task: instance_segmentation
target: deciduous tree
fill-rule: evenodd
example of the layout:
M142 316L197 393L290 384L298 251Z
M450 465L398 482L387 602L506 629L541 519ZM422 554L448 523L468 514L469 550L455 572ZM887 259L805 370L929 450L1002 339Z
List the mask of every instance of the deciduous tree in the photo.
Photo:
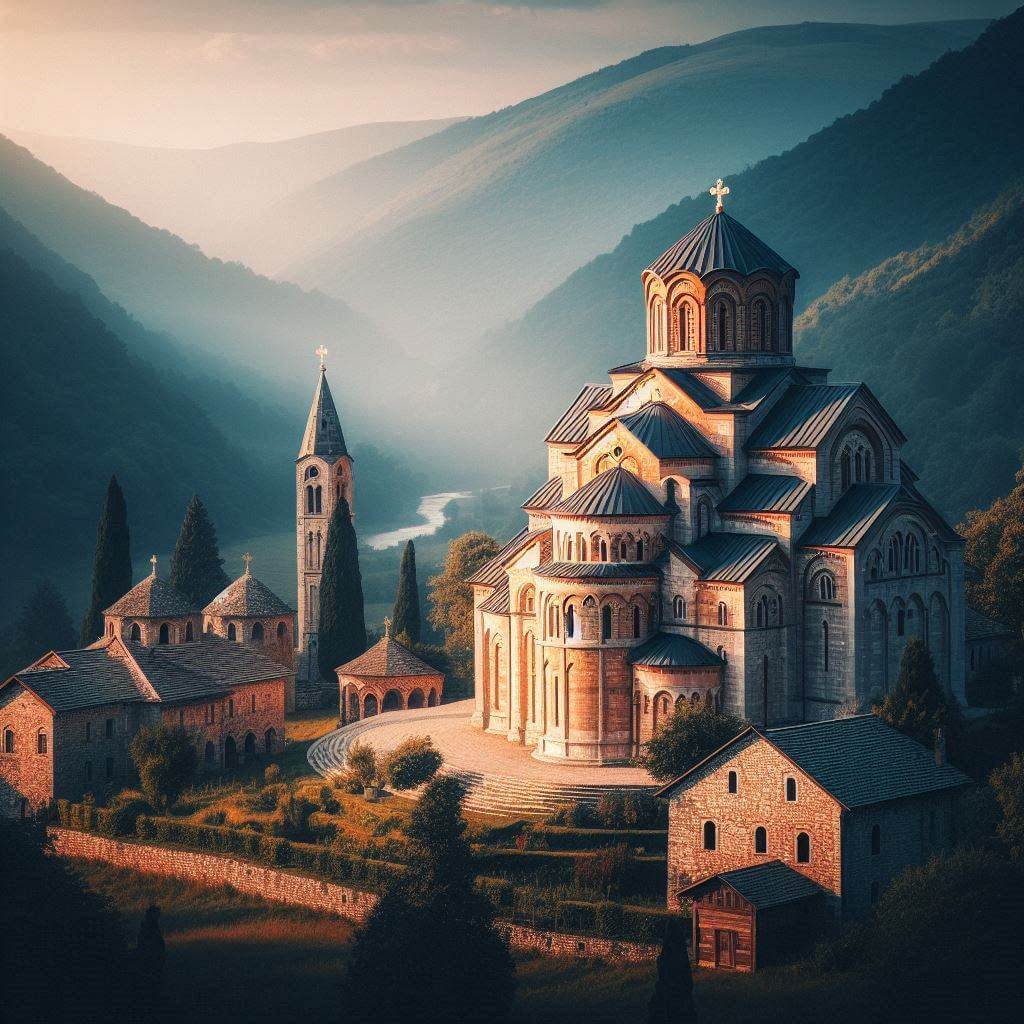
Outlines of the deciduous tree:
M130 752L139 776L141 788L154 807L165 810L174 803L194 777L198 764L198 756L195 746L184 730L174 729L161 725L143 727L131 742Z
M647 742L643 761L649 772L657 779L666 781L677 777L740 732L745 723L729 713L717 710L711 700L704 700L693 706L686 702L679 706L663 727Z
M347 500L342 497L336 505L330 521L321 578L318 638L318 659L321 678L325 683L336 683L335 669L363 652L367 646L363 595L356 536Z
M1024 756L1016 752L1008 762L993 772L990 778L990 784L1001 809L1002 817L997 827L997 835L1004 844L1013 858L1018 860L1024 858Z
M433 744L429 736L414 736L406 739L391 751L385 760L384 773L393 789L401 791L412 789L427 782L434 777L443 763L443 757Z
M94 563L91 599L81 626L80 641L83 645L91 643L101 635L103 628L102 613L132 587L132 570L130 552L130 542L126 502L116 476L112 476L108 486L105 502L98 527Z
M220 556L216 529L213 522L198 495L194 495L188 505L171 560L169 582L193 603L194 608L202 609L231 582L223 568L223 560Z

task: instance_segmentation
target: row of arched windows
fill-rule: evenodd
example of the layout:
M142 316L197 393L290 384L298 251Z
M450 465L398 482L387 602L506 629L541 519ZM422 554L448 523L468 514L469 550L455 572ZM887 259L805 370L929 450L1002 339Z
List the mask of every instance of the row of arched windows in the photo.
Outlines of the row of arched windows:
M320 485L315 485L310 484L305 487L305 510L306 514L322 514L322 489Z
M711 300L707 346L707 351L748 351L761 352L788 351L789 345L783 330L788 321L786 300L782 300L777 309L770 296L762 294L755 297L748 307L749 326L746 339L739 337L737 310L732 297L720 293ZM656 296L651 300L650 313L649 348L652 353L694 353L700 350L699 332L700 310L696 298L684 296L672 307L670 317L666 319L666 305L663 297Z
M265 639L265 629L263 623L256 622L251 625L249 639L255 643L263 643ZM283 643L287 637L287 628L285 622L281 621L276 628L276 636L278 643ZM231 641L237 641L239 632L238 628L234 622L230 622L227 627L227 639Z
M840 483L841 491L845 492L853 483L870 482L874 478L873 457L870 448L857 444L856 448L844 447L840 455Z
M909 531L904 538L899 532L890 537L887 550L887 568L889 573L894 575L905 574L915 574L921 572L921 546L916 535Z
M765 594L760 597L755 608L755 620L757 628L767 628L774 620L776 625L780 626L784 624L783 608L781 598Z
M632 534L608 538L595 534L590 539L578 532L575 536L567 534L556 537L556 543L564 561L595 562L609 562L642 561L654 557L656 549L650 535L646 534L634 538Z
M811 857L811 838L807 832L801 831L796 834L795 841L795 859L797 863L804 864L810 863ZM716 851L718 838L717 824L713 821L704 821L702 832L703 848L707 851ZM759 826L754 829L753 841L755 854L768 854L768 839L766 827Z
M157 645L167 645L171 643L171 623L163 623L158 627ZM178 638L179 642L192 642L195 638L195 631L192 621L187 621L183 631ZM129 637L132 642L142 643L142 632L140 623L134 621L129 628ZM107 627L108 636L113 636L115 631L114 621L109 621Z

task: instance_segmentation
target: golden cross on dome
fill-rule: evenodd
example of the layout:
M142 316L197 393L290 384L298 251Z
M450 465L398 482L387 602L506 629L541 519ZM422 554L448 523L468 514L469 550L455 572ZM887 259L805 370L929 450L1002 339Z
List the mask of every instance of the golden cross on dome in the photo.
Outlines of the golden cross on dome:
M244 565L244 575L250 575L250 568L253 557L248 551L242 557Z
M716 197L716 214L724 211L723 200L724 196L730 194L730 189L724 185L723 179L718 178L714 186L709 189L709 194Z
M320 367L321 371L325 371L325 359L328 353L328 349L322 344L315 350L315 354L320 357Z
M392 621L390 617L385 617L383 621L384 625L385 637L389 637Z
M158 560L156 555L154 553L150 559L152 567L151 575L155 577L157 573L157 564Z

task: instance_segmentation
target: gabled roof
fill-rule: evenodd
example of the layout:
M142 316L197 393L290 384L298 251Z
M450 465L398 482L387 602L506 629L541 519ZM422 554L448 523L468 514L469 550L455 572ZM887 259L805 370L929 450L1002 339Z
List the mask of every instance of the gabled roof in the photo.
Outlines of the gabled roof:
M989 617L969 605L966 608L966 637L968 641L1010 636L1014 635L1014 631L1009 627Z
M846 718L771 729L764 732L749 726L727 743L659 791L655 796L667 796L687 780L698 781L728 763L739 750L759 741L767 742L841 804L850 809L951 789L970 784L970 779L950 764L937 765L932 751L886 724L874 715L869 714Z
M723 663L719 657L698 641L686 636L667 633L659 633L642 644L631 649L628 659L631 664L663 668L720 667Z
M551 429L545 439L547 443L577 444L585 440L589 433L589 423L587 414L590 409L603 407L613 395L611 385L586 384L566 411Z
M661 570L655 565L648 563L612 562L550 562L535 569L535 575L544 578L573 579L655 579L661 576Z
M900 487L895 484L853 484L839 500L828 515L815 519L799 539L799 545L803 547L855 547L900 494Z
M759 370L734 397L731 401L718 407L718 411L727 411L750 412L756 409L767 396L788 382L807 385L807 379L794 367Z
M386 634L381 640L363 654L339 667L335 670L338 674L367 677L384 678L406 676L440 676L442 673L419 658L406 647Z
M634 413L619 418L619 422L650 451L659 459L690 459L713 458L718 454L705 437L673 409L663 402L649 402Z
M483 603L479 606L481 611L499 614L508 614L510 610L510 594L507 573L497 584L493 591Z
M636 475L620 467L616 466L599 474L550 510L553 514L561 516L622 516L626 517L663 516L667 514L663 506Z
M723 212L716 212L699 223L649 266L648 270L663 277L678 271L689 271L701 277L717 270L731 270L743 275L749 275L759 270L768 270L779 274L796 273L795 269L777 253L731 216Z
M819 895L825 892L816 882L779 860L773 860L742 868L718 873L691 884L679 891L678 895L694 896L700 890L720 882L730 887L749 903L759 910Z
M123 617L156 618L170 618L198 614L198 609L193 608L189 600L177 590L154 573L144 579L112 605L104 610L104 614Z
M111 656L108 645L60 652L60 657L67 668L25 668L12 677L38 696L56 712L61 712L117 703L142 701L146 698L132 671L129 661Z
M786 475L748 474L718 506L719 512L760 512L782 514L795 514L801 503L812 490L812 485L800 478Z
M662 374L693 400L702 410L710 410L722 406L724 402L723 398L712 388L690 371L669 367L656 367L657 372Z
M553 477L548 480L523 503L522 508L529 511L544 511L558 504L562 500L563 487L561 477Z
M203 613L213 616L235 616L244 617L290 615L294 612L264 584L247 571L227 587L206 606Z
M331 460L348 455L340 420L327 380L325 369L321 370L298 455L299 459L305 456L315 455Z
M511 539L496 555L486 562L473 574L467 578L466 583L494 586L503 578L506 565L523 549L542 537L545 533L549 532L549 528L544 528L531 531L525 527Z
M814 448L821 442L863 386L857 383L844 384L792 385L750 437L746 445L748 449L768 448L799 449Z
M733 583L741 583L748 579L775 550L781 550L773 537L752 534L710 533L692 544L682 547L672 544L670 550L689 563L694 569L699 579Z

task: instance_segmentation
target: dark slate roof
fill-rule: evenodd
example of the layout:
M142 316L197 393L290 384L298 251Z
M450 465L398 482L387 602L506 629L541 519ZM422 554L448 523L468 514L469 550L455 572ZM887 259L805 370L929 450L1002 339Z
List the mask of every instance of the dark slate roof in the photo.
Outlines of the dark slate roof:
M167 582L154 574L146 578L136 585L126 594L104 611L104 614L145 618L168 618L197 614L198 610L192 607L188 599Z
M442 673L419 658L403 645L386 634L380 641L363 654L335 669L338 674L379 678L407 676L438 676Z
M748 902L758 909L764 909L818 895L824 891L816 882L779 860L774 860L742 868L718 873L691 885L681 891L680 895L688 894L718 880L733 889Z
M649 402L634 413L620 418L619 422L659 459L688 459L715 458L718 453L701 433L664 402Z
M204 614L215 616L237 616L244 617L290 615L294 612L264 584L250 573L246 572L227 587L210 602L204 610Z
M731 270L747 276L759 270L769 270L779 274L796 273L795 269L778 254L732 217L724 212L716 212L699 223L649 266L649 270L663 277L675 271L687 271L703 276L717 270Z
M889 726L874 715L869 714L847 718L767 730L765 737L792 761L847 807L852 808L938 791L969 784L969 778L950 764L937 765L932 751Z
M561 501L563 490L561 477L553 477L548 480L524 502L521 507L525 510L532 510L541 511L549 509Z
M105 646L59 652L59 656L69 665L68 669L24 669L16 677L57 712L61 712L123 702L139 702L147 699L143 685L137 681L127 661L112 657Z
M548 529L540 529L532 531L524 528L511 539L496 555L486 562L471 576L465 581L468 583L495 586L504 576L504 569L506 565L519 551L545 534Z
M854 547L858 544L900 493L898 484L853 484L839 500L828 515L815 519L799 539L799 545L803 547Z
M804 498L810 493L813 485L797 477L784 475L748 474L718 506L719 512L767 512L783 514L795 514Z
M713 389L689 371L667 367L658 367L657 370L677 386L704 410L708 410L720 407L724 404L722 397Z
M213 635L207 634L197 641L149 648L135 643L125 644L150 683L163 701L176 702L226 692L235 686L284 678L294 673L251 647Z
M646 642L632 649L628 660L633 664L664 668L687 668L711 666L722 666L722 660L701 643L687 636L667 633L658 633Z
M1013 630L1005 625L990 618L972 607L966 606L966 637L967 641L1008 636L1013 635Z
M493 592L489 596L480 606L480 610L491 613L508 614L510 610L510 595L508 578L506 574L494 588Z
M321 370L299 451L299 458L314 455L333 460L339 457L348 455L340 420L326 377L326 371Z
M750 577L772 552L778 548L777 541L773 537L751 534L712 533L685 547L670 546L672 550L695 566L700 579L724 582L740 583Z
M864 385L857 383L841 384L799 385L791 386L748 440L746 447L750 449L768 448L799 449L816 448Z
M605 405L612 396L612 389L611 385L586 384L571 405L549 432L544 441L551 443L578 443L586 439L589 433L589 422L587 414L590 409L599 408Z
M535 575L546 578L577 579L653 579L661 576L661 570L653 564L622 562L559 562L544 564L535 570Z
M665 509L636 475L620 467L614 467L601 473L551 509L552 513L557 515L597 517L606 516L659 516L666 515Z
M719 406L719 411L753 411L770 394L787 381L806 384L806 379L793 368L761 370L734 396L731 402Z

